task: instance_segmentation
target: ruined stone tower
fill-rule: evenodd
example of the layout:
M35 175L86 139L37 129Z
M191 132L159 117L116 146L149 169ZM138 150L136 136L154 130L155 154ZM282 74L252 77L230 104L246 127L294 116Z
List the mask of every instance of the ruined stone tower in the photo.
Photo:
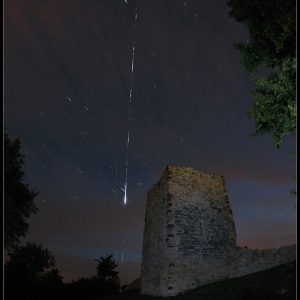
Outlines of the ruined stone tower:
M294 260L295 247L285 247L278 249L260 251L241 248L236 246L236 231L223 176L202 174L190 168L167 166L160 180L148 193L145 221L142 260L141 293L158 296L171 296L190 289L212 282L228 278L236 277L251 273L290 261Z

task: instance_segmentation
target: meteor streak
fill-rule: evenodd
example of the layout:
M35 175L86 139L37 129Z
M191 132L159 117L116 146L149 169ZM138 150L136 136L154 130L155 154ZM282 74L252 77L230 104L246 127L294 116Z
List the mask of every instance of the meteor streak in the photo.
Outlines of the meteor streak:
M121 259L121 263L125 262L124 261L124 249L123 251L124 248L125 240L122 241L122 246Z
M128 113L128 129L127 134L126 151L125 172L125 182L122 188L120 189L124 192L123 201L124 206L126 206L127 202L128 180L129 155L130 136L131 124L131 117L132 107L131 109L132 104L133 86L134 73L135 51L135 41L133 38L132 51L131 63L130 82L129 94ZM125 262L124 261L124 247L125 241L124 238L122 242L121 263ZM136 23L138 15L137 14L137 7L136 10L134 18L134 26L135 30L137 30ZM128 4L127 0L125 0L126 4Z
M121 188L124 193L123 202L125 206L127 203L127 197L128 179L128 175L129 155L130 135L131 123L131 111L132 111L131 107L132 103L133 87L133 82L135 55L135 42L133 39L132 54L131 63L130 84L129 94L128 115L128 130L127 135L126 152L125 173L125 182L123 186L123 188ZM137 11L137 9L134 18L134 26L136 30L136 21L138 16ZM126 4L128 2L125 0Z
M125 187L121 188L124 193L124 195L123 202L125 206L127 202L127 183L126 181L124 185L123 186ZM126 175L127 173L127 167L126 169Z
M132 58L131 71L133 75L134 63L134 54L135 48L133 44L132 53Z

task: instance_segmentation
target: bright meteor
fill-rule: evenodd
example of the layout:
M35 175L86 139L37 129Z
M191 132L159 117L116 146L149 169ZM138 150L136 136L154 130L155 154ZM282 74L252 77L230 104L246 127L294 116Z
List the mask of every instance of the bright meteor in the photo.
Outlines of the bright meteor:
M121 188L124 193L124 195L123 202L125 206L127 202L127 183L125 183L123 188Z
M125 182L123 186L123 188L121 188L124 193L123 202L125 206L127 203L127 195L128 179L128 175L129 155L130 135L131 123L131 111L132 111L131 107L132 103L133 87L134 64L135 54L135 41L133 41L132 52L131 64L130 81L129 97L128 112L128 130L127 135L126 152L125 173ZM136 27L137 13L136 12L134 21L135 29Z

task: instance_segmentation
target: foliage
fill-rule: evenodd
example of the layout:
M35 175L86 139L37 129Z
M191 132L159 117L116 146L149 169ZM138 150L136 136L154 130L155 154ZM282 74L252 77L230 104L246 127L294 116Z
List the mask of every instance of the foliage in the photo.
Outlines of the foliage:
M268 133L272 135L278 148L281 144L283 135L295 132L296 126L296 56L296 2L293 0L229 0L230 16L234 17L237 21L245 24L249 30L249 40L245 43L237 43L236 48L240 51L242 59L242 63L246 70L252 74L256 87L253 93L255 104L249 115L255 119L256 123L256 134L263 134ZM257 78L257 72L259 67L267 67L271 68L271 73L265 78Z
M106 295L110 295L114 294L119 293L120 289L120 281L118 276L118 272L114 270L119 266L113 261L112 255L109 255L105 257L100 257L100 259L96 259L97 263L97 275L86 278L83 277L71 283L66 285L66 289L67 293L66 295L71 296L73 300L76 299L94 299L101 296Z
M118 281L118 272L114 270L118 267L118 266L112 258L112 255L108 255L107 257L100 257L100 259L96 259L94 260L98 262L97 267L97 277L98 277L100 281L105 282L113 281Z
M33 201L37 194L34 190L30 190L28 186L22 182L24 174L22 169L24 164L24 156L21 152L21 145L19 139L11 140L5 132L4 137L4 246L6 249L10 249L17 245L20 241L19 238L25 235L28 229L28 225L27 220L32 213L36 213L37 209Z
M249 113L256 121L256 129L258 133L271 133L275 141L277 147L279 147L282 141L282 135L295 132L296 128L296 63L295 59L286 58L280 66L281 67L276 68L276 72L271 73L267 78L254 78L257 88L253 93L255 100L254 106Z
M100 259L98 259L94 260L98 262L97 267L97 278L103 289L106 293L116 292L120 290L120 280L118 275L118 271L115 270L118 266L115 262L112 257L112 255L109 255L105 257L100 257Z
M52 254L47 249L30 242L23 246L16 246L13 251L8 253L8 261L5 265L4 273L5 277L5 294L8 299L40 299L44 294L43 299L44 299L56 289L61 288L63 284L62 279L56 267L55 269L55 260Z
M43 249L42 246L39 246L33 243L27 242L26 246L17 246L13 252L8 252L9 260L6 266L9 271L13 271L17 270L18 275L25 274L29 278L35 281L41 279L45 274L47 269L54 267L55 263L55 259L47 249Z
M105 294L101 285L96 277L97 276L93 276L89 278L84 278L84 277L77 279L79 280L74 281L70 284L67 285L67 295L73 299L94 299L101 296Z

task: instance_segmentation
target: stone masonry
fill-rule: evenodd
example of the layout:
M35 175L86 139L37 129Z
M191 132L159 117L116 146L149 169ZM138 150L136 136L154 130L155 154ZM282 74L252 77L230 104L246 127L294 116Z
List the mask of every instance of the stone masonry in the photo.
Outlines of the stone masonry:
M292 261L296 259L296 245L283 247L278 249L254 250L243 248L236 246L236 234L235 225L227 193L223 176L203 174L192 169L183 167L167 166L160 180L148 193L145 221L142 260L141 293L156 296L173 296L184 291L217 281L241 276L274 267Z

